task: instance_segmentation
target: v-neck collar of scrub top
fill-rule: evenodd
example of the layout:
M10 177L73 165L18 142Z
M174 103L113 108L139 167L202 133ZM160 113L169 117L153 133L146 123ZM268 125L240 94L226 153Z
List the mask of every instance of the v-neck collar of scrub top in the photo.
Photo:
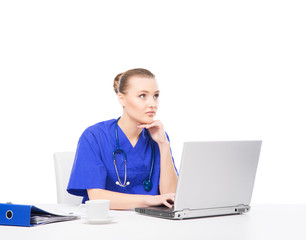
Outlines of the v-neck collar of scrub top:
M133 153L131 155L135 154L137 153L140 158L143 159L145 156L145 154L149 139L149 137L144 129L142 131L137 142L134 147L132 145L128 138L118 124L118 133L119 147L124 150L128 158L129 153Z

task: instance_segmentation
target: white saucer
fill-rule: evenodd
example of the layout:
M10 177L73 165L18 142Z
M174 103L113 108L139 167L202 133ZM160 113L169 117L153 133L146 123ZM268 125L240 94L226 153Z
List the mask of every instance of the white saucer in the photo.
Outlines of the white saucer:
M103 224L110 223L115 219L112 217L106 217L108 218L100 219L93 219L83 218L85 219L87 223L94 224Z

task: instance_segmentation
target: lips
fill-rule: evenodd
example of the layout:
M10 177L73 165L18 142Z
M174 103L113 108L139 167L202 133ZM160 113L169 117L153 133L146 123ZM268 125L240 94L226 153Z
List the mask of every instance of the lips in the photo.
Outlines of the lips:
M151 115L153 114L154 116L155 112L156 111L149 111L145 113Z

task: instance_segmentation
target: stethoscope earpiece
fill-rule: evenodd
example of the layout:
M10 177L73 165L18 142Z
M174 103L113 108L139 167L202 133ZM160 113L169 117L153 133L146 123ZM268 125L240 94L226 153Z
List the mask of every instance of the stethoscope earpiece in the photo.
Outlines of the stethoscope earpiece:
M128 180L125 185L119 183L119 181L116 181L116 185L118 185L122 187L125 187L131 184L130 183Z

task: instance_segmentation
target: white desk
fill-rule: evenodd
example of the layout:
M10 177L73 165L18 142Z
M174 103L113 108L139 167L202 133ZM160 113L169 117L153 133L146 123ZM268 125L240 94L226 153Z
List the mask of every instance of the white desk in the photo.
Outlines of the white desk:
M96 239L117 239L121 240L132 239L142 239L140 240L157 239L221 239L245 240L252 239L262 240L269 239L285 240L292 239L306 239L306 204L302 205L253 205L249 213L242 215L215 217L186 220L169 220L143 216L131 211L112 211L111 215L116 217L113 223L101 225L93 225L87 224L84 220L80 220L50 224L33 227L24 227L0 226L0 236L1 240L22 239L50 239L54 240L63 239L83 239L93 240Z

